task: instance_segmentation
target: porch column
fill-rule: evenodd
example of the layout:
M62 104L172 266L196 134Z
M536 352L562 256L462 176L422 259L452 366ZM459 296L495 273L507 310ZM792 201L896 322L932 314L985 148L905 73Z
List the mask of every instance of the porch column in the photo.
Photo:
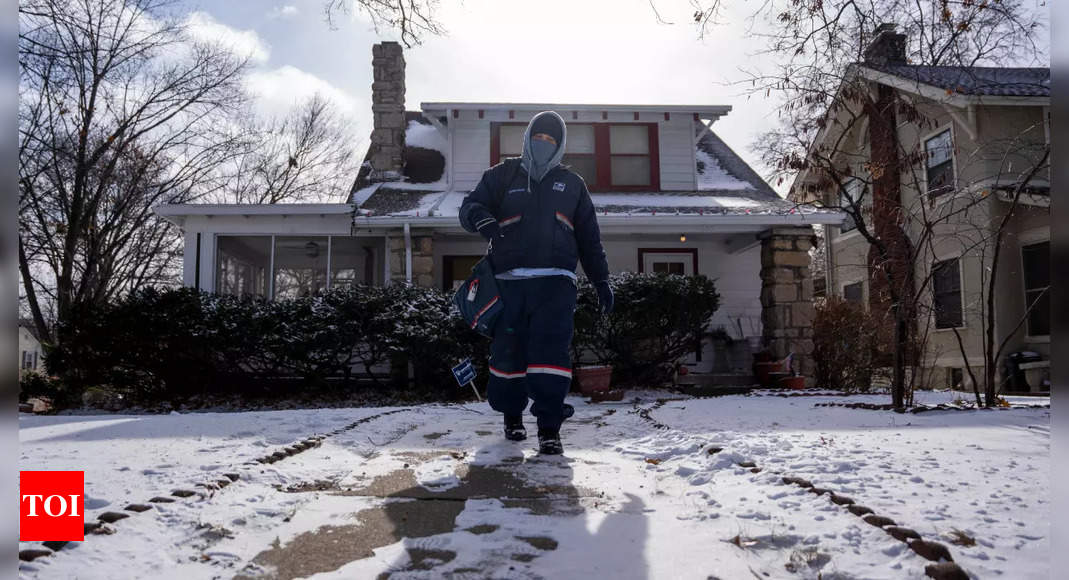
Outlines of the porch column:
M411 238L412 266L412 283L417 286L424 287L430 287L434 285L433 272L433 237L429 235L419 235L413 234ZM407 281L405 238L398 236L391 236L389 242L389 258L391 283L403 283Z
M807 378L809 386L814 376L812 323L814 318L813 287L810 271L810 260L809 251L817 241L811 226L797 227L772 228L759 235L762 244L760 273L762 284L761 299L764 344L777 359L794 353L794 369Z

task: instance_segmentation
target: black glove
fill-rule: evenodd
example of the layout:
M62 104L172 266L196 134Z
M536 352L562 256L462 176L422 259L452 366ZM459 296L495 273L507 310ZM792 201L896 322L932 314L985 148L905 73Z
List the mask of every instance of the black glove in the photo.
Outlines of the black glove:
M608 281L604 281L598 282L594 285L597 292L600 306L603 314L607 314L612 311L614 304L614 295L611 287Z
M477 227L479 233L489 241L500 236L501 229L497 221L492 218L487 218L481 222L482 224Z

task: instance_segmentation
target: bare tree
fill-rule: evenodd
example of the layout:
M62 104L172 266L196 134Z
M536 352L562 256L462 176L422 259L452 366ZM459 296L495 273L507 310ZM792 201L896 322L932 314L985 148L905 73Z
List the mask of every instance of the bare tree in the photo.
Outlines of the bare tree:
M775 63L772 71L748 70L747 89L766 95L777 94L783 102L779 127L762 136L754 146L780 183L803 172L812 191L819 192L822 205L846 212L870 247L868 266L874 288L872 306L885 307L894 327L892 398L895 407L903 407L908 368L916 363L917 303L929 291L927 275L918 275L916 266L935 229L920 207L903 206L902 187L912 187L920 192L923 178L909 183L910 169L923 162L924 154L914 143L899 143L897 133L900 122L922 127L932 123L931 116L898 91L858 74L858 64L881 56L866 53L876 34L892 32L881 26L892 21L905 36L908 64L963 67L1031 58L1036 61L1042 52L1037 45L1038 22L1015 0L994 2L890 0L833 0L821 2L770 1L762 4L755 14L755 36L764 40L767 47L763 54ZM718 2L711 2L697 18L715 18ZM939 214L942 221L954 220L954 215ZM801 198L807 192L793 192Z
M247 148L224 169L226 185L219 193L219 201L229 203L268 204L291 202L323 202L336 199L337 193L350 183L355 170L354 149L356 142L352 121L340 113L335 104L318 94L296 106L287 116L265 120L254 117L245 121L247 129L243 132L251 142L251 146Z
M241 83L247 64L222 47L192 41L181 23L170 16L170 0L22 0L19 12L20 107L19 112L19 266L27 304L39 332L47 342L55 342L43 313L50 308L60 320L79 305L100 303L141 284L173 280L174 259L181 247L179 235L150 212L154 204L194 201L220 185L214 177L218 167L233 156L239 141L226 121L244 105Z
M382 27L399 31L401 42L408 48L420 44L426 35L441 35L446 32L437 19L438 0L324 0L324 10L328 22L333 26L335 18L341 14L350 14L355 10L363 13L370 17L376 32L381 32Z

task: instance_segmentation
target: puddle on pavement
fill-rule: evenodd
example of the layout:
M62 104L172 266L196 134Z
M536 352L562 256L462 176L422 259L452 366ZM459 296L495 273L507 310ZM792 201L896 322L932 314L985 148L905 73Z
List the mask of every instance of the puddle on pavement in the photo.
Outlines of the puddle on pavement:
M394 544L405 538L421 538L455 531L457 518L465 508L466 499L498 498L506 508L523 508L536 515L575 516L584 511L579 499L598 495L593 491L577 488L571 484L572 466L566 461L553 462L543 461L531 462L538 467L522 476L514 471L525 469L519 457L520 466L513 463L489 466L461 464L457 469L460 485L446 490L431 491L419 485L411 467L375 477L366 487L348 490L316 489L318 482L306 485L307 491L325 491L337 496L370 496L388 500L381 506L363 510L356 514L356 524L323 527L300 534L284 545L277 544L255 556L252 565L235 578L267 578L285 580L336 570L348 563L373 556L375 549ZM410 562L404 570L429 570L454 560L458 554L450 550L430 549L413 546L407 548ZM556 550L557 542L550 537L516 537L541 552ZM398 453L414 462L425 461L443 453ZM473 534L494 533L499 527L487 524L468 528ZM528 561L538 557L527 553L519 561ZM533 477L543 479L543 483L528 481Z

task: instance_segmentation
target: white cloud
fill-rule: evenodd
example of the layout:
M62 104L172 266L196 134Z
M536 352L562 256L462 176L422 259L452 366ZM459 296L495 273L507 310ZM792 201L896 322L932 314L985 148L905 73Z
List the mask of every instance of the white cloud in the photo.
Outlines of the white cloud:
M268 70L255 70L248 76L247 85L250 92L257 97L258 107L265 115L282 115L289 111L296 104L303 102L317 93L334 103L342 114L353 117L360 113L359 105L356 100L347 93L324 80L290 65Z
M225 25L217 21L208 13L201 11L195 11L190 14L187 20L187 30L196 41L215 43L228 48L241 57L248 57L252 61L258 63L266 62L270 55L270 48L266 42L262 40L254 30L238 30Z
M293 5L286 5L282 6L277 6L268 12L267 17L270 19L288 19L296 17L299 13L299 9Z

